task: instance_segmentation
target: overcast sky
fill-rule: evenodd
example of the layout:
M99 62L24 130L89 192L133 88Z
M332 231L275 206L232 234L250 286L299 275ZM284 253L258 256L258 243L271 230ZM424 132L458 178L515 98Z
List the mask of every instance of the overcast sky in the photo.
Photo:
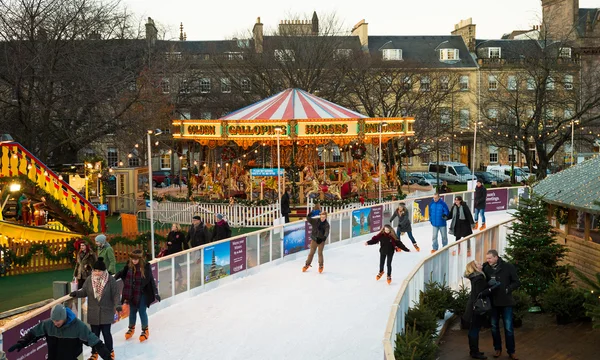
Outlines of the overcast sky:
M312 14L313 10L320 14L335 13L349 31L361 18L369 23L369 35L447 35L461 19L473 18L473 22L477 25L477 38L499 38L505 33L519 29L528 29L541 22L541 0L535 0L405 0L302 0L297 3L271 0L210 0L206 1L176 0L121 0L129 9L142 18L152 17L156 23L167 30L166 39L174 39L179 37L179 23L183 23L188 40L222 40L247 32L253 26L258 16L267 29L274 29L280 20L287 19L289 14ZM600 0L580 0L580 8L591 7L600 7Z

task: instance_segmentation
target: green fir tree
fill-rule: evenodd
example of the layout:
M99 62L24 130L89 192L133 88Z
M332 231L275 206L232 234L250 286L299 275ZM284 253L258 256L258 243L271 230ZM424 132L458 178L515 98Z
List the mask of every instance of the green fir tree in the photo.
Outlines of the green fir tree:
M529 199L523 199L515 215L516 219L511 226L512 233L507 236L508 244L506 251L506 260L515 266L521 282L521 289L529 295L535 304L539 306L539 298L554 280L557 275L565 276L569 273L566 265L560 265L568 250L565 246L555 241L556 233L548 221L547 216L548 212L547 205L540 196L534 195Z
M594 328L600 328L600 273L596 273L595 278L590 278L581 272L575 269L573 269L578 278L585 284L586 291L585 296L585 301L584 306L586 311L586 315L592 318Z

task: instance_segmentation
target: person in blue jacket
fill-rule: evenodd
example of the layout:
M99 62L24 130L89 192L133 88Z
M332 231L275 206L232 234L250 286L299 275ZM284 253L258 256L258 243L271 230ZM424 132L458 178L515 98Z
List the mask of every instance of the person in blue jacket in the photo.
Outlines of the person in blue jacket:
M434 193L433 199L429 205L429 219L431 224L433 228L432 241L432 247L431 254L437 251L439 247L438 240L438 232L442 233L441 234L442 240L442 247L446 246L448 242L447 233L447 221L449 214L449 209L447 205L444 201L440 196L439 193Z

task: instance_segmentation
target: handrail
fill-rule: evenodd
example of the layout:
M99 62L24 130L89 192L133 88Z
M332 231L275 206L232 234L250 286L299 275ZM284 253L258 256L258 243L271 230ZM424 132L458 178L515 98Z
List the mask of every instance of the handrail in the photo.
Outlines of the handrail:
M7 148L12 157L28 157L33 160L35 166L39 166L44 173L46 175L66 189L70 195L75 195L79 201L81 201L90 211L95 213L101 225L99 229L92 227L96 231L101 230L102 232L106 231L105 214L97 209L96 207L74 189L66 182L59 177L54 171L49 168L40 160L18 142L2 142L0 146ZM27 166L18 166L21 164L15 164L16 169L12 169L11 164L3 165L3 167L10 167L12 172L13 170L17 174L22 173L27 176L30 171L28 167L32 162L26 159ZM16 147L16 152L13 148ZM10 162L10 156L9 158L9 164Z

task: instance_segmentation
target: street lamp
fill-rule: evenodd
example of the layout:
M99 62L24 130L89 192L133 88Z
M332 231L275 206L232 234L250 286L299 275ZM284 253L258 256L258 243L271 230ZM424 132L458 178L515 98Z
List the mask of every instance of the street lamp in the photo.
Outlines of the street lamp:
M379 156L378 160L379 160L378 164L379 182L378 180L379 186L379 203L383 202L382 201L382 148L382 136L383 128L388 126L387 122L381 122L379 128Z
M580 121L572 119L571 120L571 142L570 157L570 161L572 167L574 164L574 125Z
M152 259L156 258L155 257L155 240L154 231L153 196L152 176L151 145L151 135L159 136L163 132L159 129L154 130L156 131L150 130L147 131L147 136L148 166L149 176L148 180L149 188L150 212L150 225L151 247Z
M280 163L280 135L283 131L283 128L280 126L275 126L275 131L277 135L277 174L278 196L278 200L279 206L281 209L281 184Z
M12 193L17 192L21 190L21 185L18 183L13 183L9 185L9 192ZM0 218L2 218L2 213L10 197L10 194L8 194L5 200L0 209ZM0 191L0 195L1 193L3 191Z
M86 200L90 201L89 200L89 184L88 186L89 181L87 173L88 170L86 169L92 169L92 167L93 167L91 163L84 163L84 169L85 187L85 194Z

